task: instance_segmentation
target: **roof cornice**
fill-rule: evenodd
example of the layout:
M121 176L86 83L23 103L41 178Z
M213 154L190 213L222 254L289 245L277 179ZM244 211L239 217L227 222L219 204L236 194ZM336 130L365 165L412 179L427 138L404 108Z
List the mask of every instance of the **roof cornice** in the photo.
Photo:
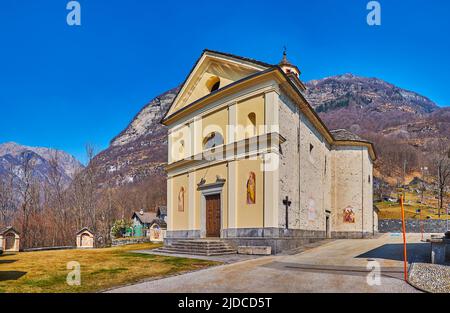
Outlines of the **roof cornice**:
M367 147L371 158L373 161L377 160L377 156L373 143L367 141L353 140L335 140L333 143L334 146L363 146Z

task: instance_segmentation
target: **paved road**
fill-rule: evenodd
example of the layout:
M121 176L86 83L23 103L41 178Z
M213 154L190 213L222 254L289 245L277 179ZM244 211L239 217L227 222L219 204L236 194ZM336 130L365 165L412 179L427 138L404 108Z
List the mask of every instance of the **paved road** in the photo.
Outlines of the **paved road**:
M336 240L295 255L268 256L210 268L177 276L145 282L112 290L111 292L143 292L147 293L158 292L206 293L217 292L280 292L284 293L295 292L419 292L402 280L402 245L401 236L394 234L386 234L376 239ZM429 244L420 242L420 235L411 234L407 236L409 244L408 248L410 261L426 261L429 253ZM369 261L378 261L381 267L381 284L372 286L367 283L368 272L367 267Z

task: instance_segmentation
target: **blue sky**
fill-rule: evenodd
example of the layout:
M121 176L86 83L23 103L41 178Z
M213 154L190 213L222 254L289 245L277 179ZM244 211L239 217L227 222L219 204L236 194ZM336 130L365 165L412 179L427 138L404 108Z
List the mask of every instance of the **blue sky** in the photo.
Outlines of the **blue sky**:
M84 145L91 142L98 151L106 148L112 138L125 128L142 106L155 96L181 83L204 48L214 49L275 63L280 60L283 46L287 46L289 59L301 67L303 81L349 72L359 75L377 77L427 96L440 105L450 105L450 91L447 80L450 70L450 18L450 2L446 0L421 1L381 0L381 26L368 26L366 22L366 0L268 1L205 1L81 0L81 26L68 26L66 22L66 0L1 0L0 6L0 142L13 141L28 145L52 147L65 150L84 161Z

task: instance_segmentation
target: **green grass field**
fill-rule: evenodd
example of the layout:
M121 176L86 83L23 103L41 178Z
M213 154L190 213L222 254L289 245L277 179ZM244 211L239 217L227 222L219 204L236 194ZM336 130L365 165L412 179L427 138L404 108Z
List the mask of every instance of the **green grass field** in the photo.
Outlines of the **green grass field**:
M67 250L32 252L24 252L13 254L5 254L0 256L0 292L7 293L53 293L62 292L66 293L95 292L148 279L167 276L178 273L196 270L215 265L220 263L192 259L152 255L130 252L134 250L151 249L161 246L153 244L138 244L111 248L84 250ZM71 286L65 281L72 269L67 269L67 264L72 261L79 262L81 270L81 286Z
M432 198L428 194L424 199L424 203L420 203L420 196L415 193L407 192L406 194L404 207L405 211L405 218L410 219L427 219L427 216L431 217L431 219L438 219L437 199ZM386 202L384 201L382 202L376 202L375 204L380 210L379 219L401 219L401 208L399 203ZM441 219L447 219L446 210L446 206L441 212ZM417 208L421 210L420 214L416 213Z

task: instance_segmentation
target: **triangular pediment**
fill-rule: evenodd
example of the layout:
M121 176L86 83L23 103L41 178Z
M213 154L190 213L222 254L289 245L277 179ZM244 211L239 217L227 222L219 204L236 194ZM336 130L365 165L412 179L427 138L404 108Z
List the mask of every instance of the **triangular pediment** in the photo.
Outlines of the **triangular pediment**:
M219 90L231 84L263 70L267 69L270 65L248 59L212 51L205 51L196 64L187 78L174 101L166 116L170 116L190 104L208 95L218 87Z

